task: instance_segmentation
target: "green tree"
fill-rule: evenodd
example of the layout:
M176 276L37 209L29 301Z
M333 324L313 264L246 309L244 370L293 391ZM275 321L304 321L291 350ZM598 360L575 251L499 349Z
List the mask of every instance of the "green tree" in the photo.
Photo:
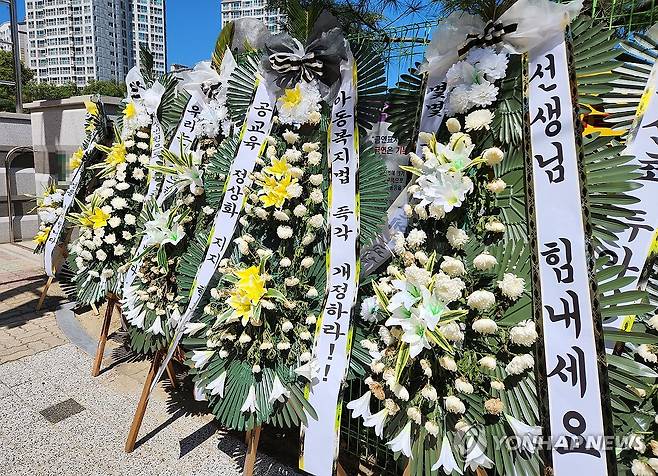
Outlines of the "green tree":
M121 83L113 81L103 80L96 81L92 81L87 85L81 89L80 94L98 94L104 96L125 97L126 93L126 88L125 83Z
M11 52L0 50L0 80L14 82L14 69L13 56ZM15 111L15 86L0 86L0 111ZM32 80L34 76L34 72L28 68L21 62L22 83L24 87L28 82Z
M40 100L52 100L69 98L78 94L78 88L74 83L70 83L62 85L56 85L48 83L32 81L25 86L24 93L25 102L28 102Z

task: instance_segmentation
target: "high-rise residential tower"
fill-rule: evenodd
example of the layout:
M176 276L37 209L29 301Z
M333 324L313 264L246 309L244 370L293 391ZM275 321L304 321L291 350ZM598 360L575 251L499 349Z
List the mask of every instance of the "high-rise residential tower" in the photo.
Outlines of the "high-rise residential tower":
M27 44L28 46L26 23L22 22L18 24L19 47L20 57L24 64L27 65L28 57ZM12 51L11 38L11 29L9 21L0 24L0 50L8 51Z
M221 26L224 27L228 22L244 17L255 18L264 22L271 32L276 33L280 31L282 24L285 20L284 15L277 9L267 9L267 0L221 0Z
M165 0L25 0L27 29L29 37L29 67L35 71L35 80L58 84L73 83L82 86L93 80L109 80L122 81L128 71L139 59L139 44L146 44L154 54L154 68L163 73L166 68L166 31Z

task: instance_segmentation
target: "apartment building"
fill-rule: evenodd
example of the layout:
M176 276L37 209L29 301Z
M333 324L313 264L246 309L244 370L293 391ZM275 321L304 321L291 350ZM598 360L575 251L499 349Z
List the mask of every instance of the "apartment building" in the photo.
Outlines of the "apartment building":
M244 17L255 18L264 22L271 32L276 33L280 31L285 18L283 14L277 9L272 10L267 8L267 0L221 0L221 23L222 27L231 21Z
M122 81L129 69L139 61L139 46L145 43L154 54L154 68L163 73L166 69L166 25L165 0L26 0L26 18L28 35L29 67L35 71L35 80L58 84L74 83L82 86L93 80L107 80Z

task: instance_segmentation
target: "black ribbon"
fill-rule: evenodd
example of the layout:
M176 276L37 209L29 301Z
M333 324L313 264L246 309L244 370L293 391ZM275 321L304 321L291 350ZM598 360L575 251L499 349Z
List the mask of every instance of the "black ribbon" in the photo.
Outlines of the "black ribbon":
M480 47L492 46L502 41L504 35L510 33L515 32L519 25L515 23L507 25L503 25L501 22L488 21L485 26L483 34L468 34L464 45L458 50L458 54L460 57L467 53L471 48Z
M282 89L291 88L301 81L310 82L317 81L323 96L335 85L340 78L340 68L341 62L347 60L347 44L343 35L339 28L329 28L324 24L311 38L306 45L286 34L279 34L272 37L266 42L265 47L266 54L263 59L261 65L266 78Z

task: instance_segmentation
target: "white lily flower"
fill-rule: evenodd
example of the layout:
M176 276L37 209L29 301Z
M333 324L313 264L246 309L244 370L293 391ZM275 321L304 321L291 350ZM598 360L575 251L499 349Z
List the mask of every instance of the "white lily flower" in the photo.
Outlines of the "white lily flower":
M409 344L409 354L412 359L422 352L422 350L431 348L430 344L426 336L426 332L427 327L426 322L419 318L414 310L410 318L405 320L401 325L404 332L401 340Z
M162 326L161 317L157 316L154 321L152 325L146 332L153 333L151 334L156 335L160 334L164 335L164 332Z
M227 372L223 371L218 377L208 384L206 386L206 390L210 391L212 395L219 395L220 398L224 398L225 384L227 376Z
M364 419L371 416L370 407L371 391L367 391L364 395L355 400L351 401L346 405L348 409L352 410L352 418L364 417Z
M383 434L384 423L389 413L389 411L385 408L380 411L374 414L372 414L366 417L364 416L363 424L367 427L373 427L376 435L381 438Z
M407 310L410 310L413 305L420 299L420 295L414 286L410 284L405 280L399 280L395 279L391 283L398 292L391 297L387 308L391 313L402 306Z
M412 422L408 421L407 423L397 436L386 444L395 452L402 452L407 458L412 458L411 443L411 426Z
M270 395L268 399L268 403L272 404L276 401L283 402L290 397L290 391L282 383L278 375L275 376L275 377Z
M204 390L199 384L199 382L196 382L194 386L193 395L194 393L194 399L197 401L207 401Z
M319 372L319 365L316 358L311 360L300 366L293 371L298 374L298 375L305 378L312 383L317 376Z
M202 368L208 362L215 352L215 351L211 350L201 351L194 350L193 353L192 360L195 364L195 368Z
M256 399L255 386L251 385L247 396L243 405L240 410L242 412L248 412L253 413L259 410L259 408Z
M190 322L185 325L185 327L184 334L188 335L192 335L203 329L207 326L206 324L201 322L195 323Z
M454 472L456 472L461 475L463 473L457 462L455 458L448 438L444 435L443 439L439 458L435 464L431 468L432 471L438 470L442 468L445 474L450 475Z
M474 442L465 458L465 467L469 467L471 471L475 472L478 467L489 469L493 467L494 465L492 460L488 458L484 452L484 448L477 442Z
M538 426L532 426L525 423L508 414L505 414L505 418L512 429L517 439L517 442L522 448L530 453L534 453L537 447L538 441L542 434L542 428Z

